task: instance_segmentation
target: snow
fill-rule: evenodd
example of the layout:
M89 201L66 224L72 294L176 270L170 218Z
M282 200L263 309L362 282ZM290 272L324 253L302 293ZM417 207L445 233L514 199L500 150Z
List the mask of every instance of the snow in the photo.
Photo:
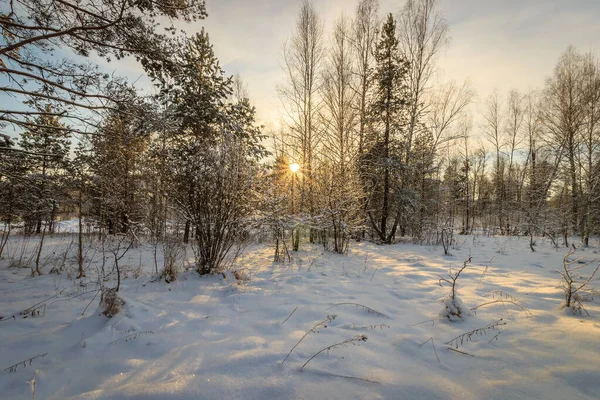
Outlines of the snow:
M445 258L442 248L407 244L380 246L369 243L352 243L347 257L323 252L320 247L303 244L291 263L272 264L273 249L266 244L251 245L236 265L246 278L238 282L233 273L203 278L193 271L184 272L171 284L153 281L154 257L152 246L134 248L120 261L127 273L119 292L126 303L120 313L110 319L102 315L98 305L96 268L102 263L102 253L87 251L93 257L84 280L74 280L74 245L67 257L69 266L61 275L47 273L60 262L73 236L64 234L51 236L47 242L42 277L28 278L29 268L15 268L24 238L14 235L0 264L0 347L0 391L2 399L31 399L34 381L36 399L350 399L598 399L600 395L600 303L597 299L583 304L590 315L576 315L561 308L560 270L565 251L539 240L535 253L530 252L527 239L462 235L458 240L462 245ZM460 267L470 254L473 262L459 276L457 296L466 310L499 299L507 300L481 307L457 322L440 317L451 288L439 285L439 278ZM300 371L301 366L322 348L364 334L369 338L363 342L336 347L317 356ZM444 344L457 336L497 322L498 326L475 335L458 347ZM25 317L19 312L53 296L38 313ZM306 335L283 364L286 355L311 328L333 314L335 318ZM47 354L17 367L14 373L3 369L40 354ZM596 258L596 247L579 250L589 260ZM134 272L141 264L145 273L136 279ZM36 243L32 238L27 251L32 253Z

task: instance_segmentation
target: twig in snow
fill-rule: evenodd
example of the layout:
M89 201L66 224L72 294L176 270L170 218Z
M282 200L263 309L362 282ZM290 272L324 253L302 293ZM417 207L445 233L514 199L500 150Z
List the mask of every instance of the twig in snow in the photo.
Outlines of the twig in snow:
M298 308L298 306L295 307L295 308L289 315L281 324L284 324L295 312Z
M488 270L491 264L492 264L496 257L494 255L490 260L486 266L479 279L476 288L476 290L478 290L482 280L487 273Z
M23 315L23 319L28 318L29 316L33 317L40 316L40 309L43 310L41 314L42 317L45 316L46 306L46 304L42 304L42 305L35 308L31 308L23 311L22 310L21 315Z
M511 300L499 299L497 299L492 301L484 303L470 309L472 312L482 307L499 303L504 304L506 303L514 305L524 312L530 316L533 316L532 312L528 309L522 306L515 301Z
M46 307L45 303L53 298L59 296L67 289L65 288L58 293L37 303L32 306L25 309L18 314L14 314L8 317L0 317L0 322L5 322L12 318L12 319L16 320L16 315L23 315L25 319L30 316L38 316L40 312L35 312L42 308L44 309L44 316L45 314L45 307Z
M371 383L380 384L381 382L373 380L366 378L357 377L344 375L335 374L327 372L323 374L330 376L348 379L358 380Z
M438 318L434 319L431 319L416 323L411 326L417 326L426 323L431 322L433 327L436 321L437 322L445 320L445 318Z
M0 322L5 322L11 319L16 320L16 316L15 315L11 315L13 316L7 317L0 316Z
M482 328L478 328L464 333L459 335L445 343L445 344L453 346L457 348L465 343L472 341L473 336L480 336L487 335L491 330L495 330L500 326L507 324L501 319Z
M36 370L33 375L32 379L29 382L31 387L32 393L32 400L35 400L35 390L37 381L36 380L36 376L38 372L38 370Z
M357 330L361 329L370 330L380 329L383 330L383 328L390 328L390 326L385 324L380 324L366 325L358 326L354 324L353 324L348 328L352 329Z
M378 267L377 267L371 276L369 280L369 281L373 281L372 280L375 274L378 270Z
M110 344L114 344L118 342L123 340L126 342L130 340L133 340L142 335L154 334L154 332L152 331L139 331L141 332L136 332L125 336L115 340L109 343Z
M483 297L487 297L491 296L494 299L498 298L502 299L506 299L514 301L518 301L519 300L515 297L504 291L500 290L494 290L490 292L483 295Z
M470 254L469 257L463 262L463 266L457 272L453 273L450 271L447 278L442 276L439 277L438 283L441 287L443 282L448 283L451 287L451 298L453 301L456 297L457 287L457 281L461 274L471 262L472 258Z
M38 308L42 308L37 306L39 306L44 303L62 294L66 289L66 288L59 292L54 295L39 302L30 307L29 307L21 312L22 315L29 315L30 313Z
M88 308L90 306L97 296L101 291L101 289L97 289L99 290L96 290L96 293L91 300L87 305L83 311L81 315L82 315L82 317Z
M473 357L475 357L475 356L471 354L454 348L450 347L447 348L447 349L461 354Z
M85 291L75 294L74 293L76 292L72 292L66 295L65 298L56 300L51 303L50 304L50 305L54 304L58 302L67 301L69 301L89 293L91 293L96 292L101 289L92 289L94 290Z
M334 348L345 346L348 344L356 345L356 343L363 342L367 340L367 335L358 335L354 337L344 340L344 341L332 344L323 348L313 355L304 363L300 369L301 370L313 359L320 354L326 351L328 351Z
M574 260L569 260L569 257L575 253L580 248L581 242L563 257L563 271L557 271L562 275L561 286L565 294L565 307L571 308L575 313L582 314L583 310L588 316L589 314L582 305L586 297L578 293L589 291L587 287L588 285L593 279L600 268L600 262L587 278L578 275L574 272L579 270L596 261L596 259L589 261L583 261L584 257L580 257ZM581 265L576 266L572 265L577 263Z
M326 309L330 309L334 307L346 305L352 305L358 307L356 308L361 308L366 311L366 312L371 313L390 319L390 317L378 311L364 305L358 303L350 302L345 302L341 303L338 303L331 306Z
M5 371L10 373L15 372L16 372L21 365L24 369L27 365L31 365L34 360L45 357L48 353L42 353L15 364L4 369Z
M497 337L503 332L498 332L497 334L488 341L488 343L490 343L494 340L497 340Z
M463 262L463 267L453 274L451 269L447 278L440 276L438 283L441 287L445 283L451 285L451 293L449 297L444 300L445 308L440 314L450 320L459 320L463 318L463 315L466 310L457 295L457 281L461 274L472 261L471 255Z
M332 321L336 318L336 315L328 315L325 319L321 321L316 324L303 335L300 339L292 348L282 362L282 364L286 361L296 347L301 343L303 339L311 333L318 332L318 328L322 326L322 327L326 328L328 323Z
M428 342L431 342L433 350L434 350L435 355L438 362L441 363L440 359L439 358L438 354L436 350L434 342L433 337L430 337L429 339L419 345L419 347L421 347Z

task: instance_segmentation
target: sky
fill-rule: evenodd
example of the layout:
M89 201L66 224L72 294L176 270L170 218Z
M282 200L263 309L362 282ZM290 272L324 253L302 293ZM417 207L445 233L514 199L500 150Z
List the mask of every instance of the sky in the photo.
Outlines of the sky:
M496 88L502 95L513 89L527 91L542 87L546 78L551 75L560 55L571 44L580 50L600 53L600 25L597 21L600 11L600 0L440 0L440 10L450 27L451 43L439 56L440 80L454 80L460 83L468 79L478 95L478 100L484 99ZM283 83L284 78L281 67L282 45L291 36L302 0L206 0L209 18L189 26L179 26L189 32L206 28L222 66L228 74L239 73L246 84L252 101L256 105L259 119L262 124L276 123L279 119L281 105L277 93L277 85ZM314 0L313 4L323 19L327 37L336 18L344 13L349 17L353 16L358 0ZM380 0L380 10L383 16L389 12L397 14L404 4L403 0Z
M477 94L471 109L476 129L482 102L496 89L504 98L510 90L517 89L523 92L542 88L546 79L551 75L561 54L571 45L583 52L591 51L600 56L600 25L597 21L600 11L600 0L438 0L441 13L449 25L451 39L449 45L440 54L437 63L440 82L453 80L461 84L467 79ZM268 126L277 126L283 113L276 86L284 83L284 75L281 68L283 43L292 35L302 0L206 0L208 18L191 24L176 23L177 28L185 30L190 34L204 27L209 34L216 55L226 73L231 75L239 73L247 87L249 96L256 108L259 123ZM324 23L326 38L330 37L332 27L336 19L343 14L352 19L358 0L312 0ZM135 80L141 89L150 87L140 65L131 60L108 64L98 59L100 63L117 74ZM380 12L382 16L390 12L397 16L404 4L404 0L380 0Z

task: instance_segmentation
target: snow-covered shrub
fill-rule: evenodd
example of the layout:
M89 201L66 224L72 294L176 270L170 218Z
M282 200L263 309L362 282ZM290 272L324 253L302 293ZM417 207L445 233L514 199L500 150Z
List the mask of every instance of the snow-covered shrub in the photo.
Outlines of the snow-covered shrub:
M564 307L572 309L575 314L588 313L583 306L583 302L587 300L591 296L591 292L588 286L593 279L600 268L600 264L598 264L590 275L586 276L579 275L577 271L581 270L591 263L583 260L584 256L573 259L568 259L579 249L580 245L572 248L563 258L563 271L558 271L562 276L560 287L564 290L565 296L565 300Z
M443 300L444 308L440 313L440 318L446 318L452 321L457 321L461 320L468 310L463 304L459 297L453 297L455 298L448 297Z
M448 277L440 277L439 282L440 287L444 283L451 285L451 292L449 296L443 300L444 308L440 313L441 317L454 321L461 320L466 314L468 310L463 304L457 294L457 281L460 275L471 262L471 255L463 262L463 266L455 273L449 272Z
M121 309L125 302L122 298L118 296L118 292L116 288L103 288L101 293L100 306L102 310L102 314L110 318L119 313Z
M165 280L168 283L172 282L176 280L179 272L179 266L182 260L185 251L183 243L176 237L170 236L166 236L163 241L164 266L160 276L160 278Z
M449 249L454 242L454 230L453 226L443 226L440 231L441 237L441 241L444 251L444 255L448 256L449 254L450 256Z
M267 153L266 149L260 144L263 138L261 128L256 126L254 109L247 98L233 98L232 80L227 79L216 58L207 33L203 31L181 43L177 51L172 54L173 64L179 66L157 74L157 83L161 88L160 96L164 104L173 104L173 113L168 123L172 128L161 133L164 149L161 153L168 191L176 212L185 220L194 235L195 268L201 275L222 272L225 263L235 255L230 253L235 245L247 239L251 221L260 200L257 184L261 169L259 162Z

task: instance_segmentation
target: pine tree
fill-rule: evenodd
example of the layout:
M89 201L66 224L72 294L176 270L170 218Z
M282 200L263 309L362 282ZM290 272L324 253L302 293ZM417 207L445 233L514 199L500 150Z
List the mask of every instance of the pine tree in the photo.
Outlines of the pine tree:
M77 253L78 271L77 279L81 278L86 276L83 266L84 260L83 244L84 234L84 216L87 215L87 205L89 198L89 190L91 183L91 177L89 169L91 159L87 142L80 141L77 145L72 159L69 166L69 172L71 177L69 187L71 195L71 200L77 210L78 228Z
M18 218L24 214L28 200L26 194L31 186L30 181L27 176L26 153L15 151L10 150L0 152L0 222L3 225L0 237L0 257L1 257L7 243L12 230L12 225Z
M29 210L25 216L29 232L41 233L43 222L47 222L46 229L52 233L54 229L54 222L60 203L65 197L64 186L62 180L65 175L65 168L67 167L70 148L69 131L60 121L58 117L42 114L35 118L32 124L34 128L22 133L20 146L26 153L26 163L28 171L28 177L31 181L30 191L28 195L31 201ZM51 113L51 106L45 106L46 112Z
M115 113L108 117L101 130L101 135L94 136L91 140L92 146L91 150L90 169L93 176L92 194L94 198L93 213L98 220L102 231L106 230L108 234L128 234L144 220L145 207L144 203L146 196L142 193L143 183L140 174L140 169L143 158L143 154L147 147L148 140L139 130L139 126L123 114Z
M402 174L402 149L405 144L402 136L403 130L406 125L408 98L406 80L409 66L406 60L402 58L398 50L398 40L396 36L396 24L391 12L382 28L379 41L376 46L375 56L376 64L374 76L375 82L370 107L372 130L369 140L369 149L365 157L363 176L368 180L370 206L369 216L374 230L382 243L392 243L403 211L398 207L401 194Z
M163 131L166 184L169 192L168 199L186 222L186 238L194 233L196 268L201 275L219 271L228 255L235 256L234 247L244 239L257 198L255 189L258 165L257 160L263 156L264 150L259 144L262 137L259 129L255 124L255 111L246 98L229 101L232 91L232 79L225 76L215 55L207 33L203 31L184 43L175 53L172 68L159 71L153 76L162 90L158 96L166 108L165 116L171 122L169 130Z

